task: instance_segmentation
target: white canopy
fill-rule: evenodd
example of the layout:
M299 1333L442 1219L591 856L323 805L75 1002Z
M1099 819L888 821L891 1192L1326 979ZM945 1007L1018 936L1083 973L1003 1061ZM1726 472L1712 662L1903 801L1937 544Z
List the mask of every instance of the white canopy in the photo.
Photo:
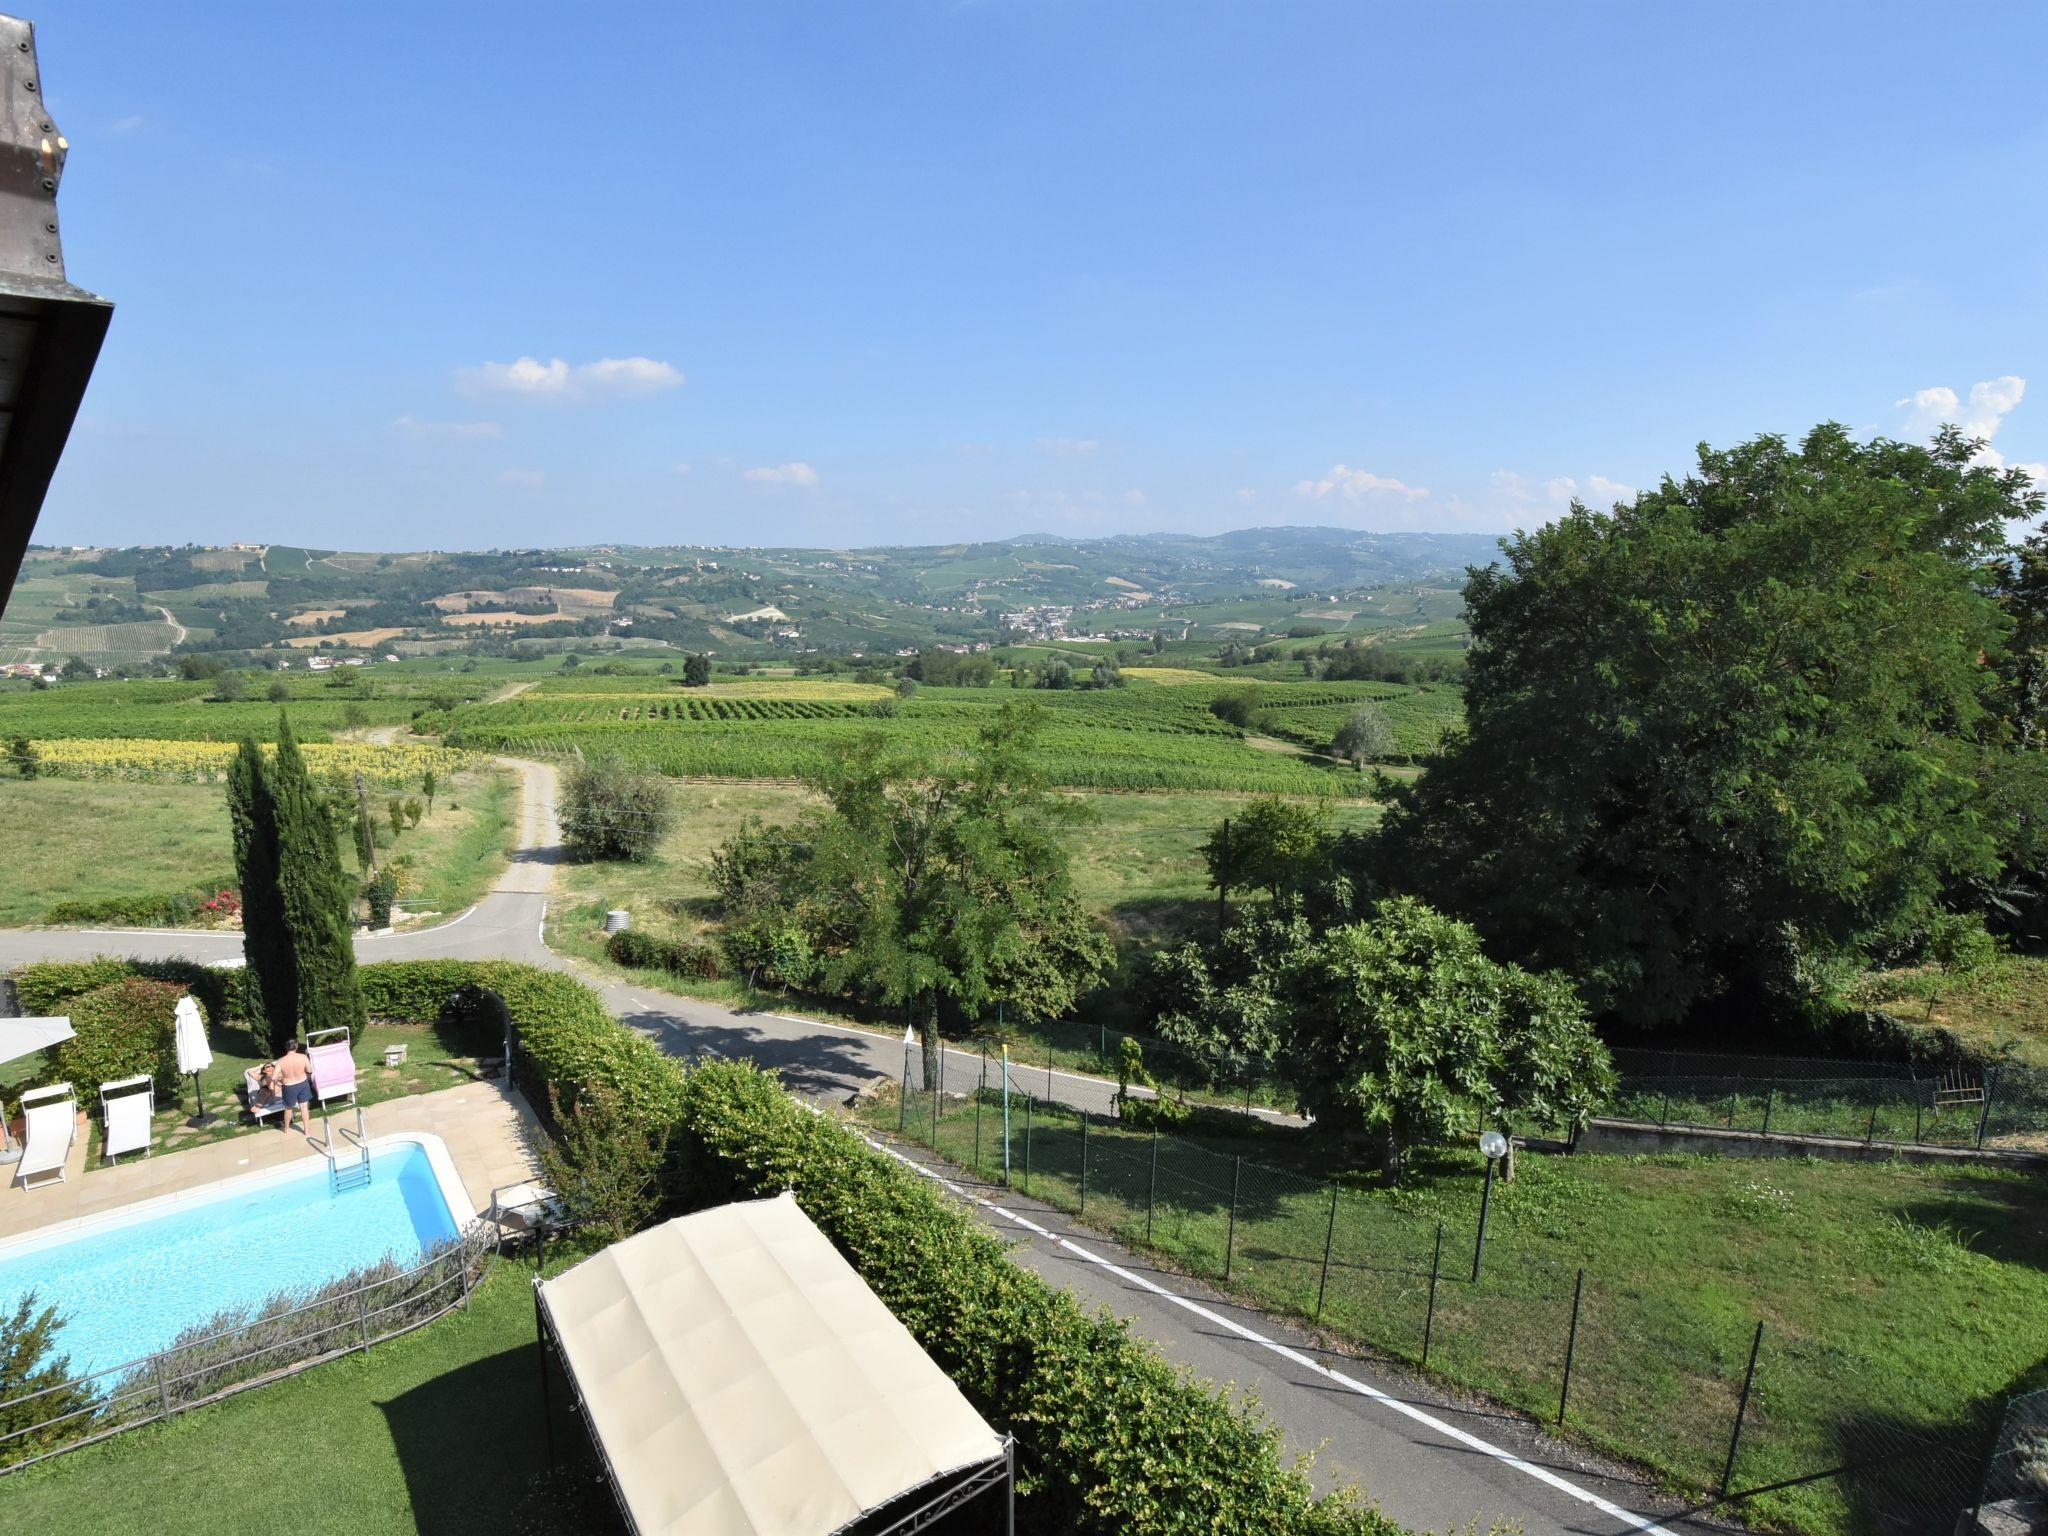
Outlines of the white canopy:
M0 1018L0 1063L10 1062L72 1038L75 1032L67 1016Z
M198 1005L190 993L178 998L174 1011L177 1070L181 1075L202 1072L211 1065L213 1058Z
M787 1193L779 1198L723 1206L670 1221L612 1246L538 1287L549 1323L633 1526L640 1536L825 1536L927 1484L1005 1458L1005 1444Z

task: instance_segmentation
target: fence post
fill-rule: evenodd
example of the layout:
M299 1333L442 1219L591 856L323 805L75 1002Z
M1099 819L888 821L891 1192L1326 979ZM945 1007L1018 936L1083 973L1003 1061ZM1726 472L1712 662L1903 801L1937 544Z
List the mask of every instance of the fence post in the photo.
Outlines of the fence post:
M980 1080L976 1096L975 1115L974 1168L979 1173L981 1158L982 1097L986 1087L987 1052L983 1045Z
M1747 1406L1749 1402L1764 1326L1760 1320L1756 1327L1744 1380L1738 1403L1738 1411L1734 1424L1720 1488L1720 1498L1725 1500L1731 1491L1733 1474Z
M1988 1120L1997 1078L1997 1068L1994 1064L1986 1073L1983 1103L1977 1132L1976 1145L1980 1151L1983 1147L1988 1126Z
M1565 1419L1575 1348L1583 1285L1584 1271L1582 1266L1576 1273L1567 1345L1562 1378L1557 1422L1562 1425Z
M1088 1142L1087 1138L1088 1116L1085 1110L1080 1113L1081 1127L1081 1166L1078 1214L1084 1214L1087 1190L1088 1156Z
M1033 1108L1035 1101L1032 1096L1026 1095L1026 1130L1024 1150L1024 1193L1029 1193L1032 1159Z
M161 1416L166 1419L171 1416L172 1411L163 1361L163 1356L160 1352L152 1356L153 1367L160 1398Z
M1866 1131L1866 1147L1870 1146L1874 1140L1875 1120L1877 1116L1877 1103L1873 1099Z
M1738 1070L1734 1077L1727 1125L1729 1129L1734 1130L1738 1111L1741 1080L1741 1076Z
M1314 1315L1314 1320L1319 1323L1323 1306L1334 1239L1334 1229L1339 1191L1339 1186L1333 1181L1331 1187L1331 1202L1324 1254Z
M1768 1089L1761 1133L1768 1136L1772 1110L1774 1102L1776 1081L1774 1076Z
M358 1303L358 1317L363 1349L367 1351L371 1345L367 1321L366 1286L359 1286L356 1292Z
M1243 1161L1241 1154L1235 1160L1226 1242L1225 1261L1223 1275L1225 1282L1229 1281L1231 1274L1235 1224L1237 1216Z
M1669 1083L1671 1079L1667 1078L1667 1086L1664 1092L1658 1120L1660 1126L1667 1126L1669 1122L1670 1089Z
M1156 1200L1156 1192L1159 1140L1159 1127L1156 1119L1151 1141L1146 1230L1146 1242L1151 1243L1153 1232L1153 1217Z
M935 1153L938 1147L940 1114L943 1088L945 1049L941 1041L939 1061L940 1065L937 1084L933 1088L932 1118L930 1144Z
M1052 1052L1049 1042L1046 1048L1046 1061L1048 1096L1049 1100L1054 1097Z
M1426 1368L1433 1335L1433 1322L1441 1264L1444 1230L1444 1224L1440 1219L1437 1225L1433 1256L1421 1363Z

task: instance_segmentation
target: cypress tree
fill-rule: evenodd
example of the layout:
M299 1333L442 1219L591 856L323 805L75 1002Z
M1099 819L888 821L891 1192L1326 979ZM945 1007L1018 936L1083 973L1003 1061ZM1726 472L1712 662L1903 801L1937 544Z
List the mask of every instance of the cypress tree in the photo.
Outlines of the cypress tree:
M263 1024L274 1047L295 1033L298 1019L298 977L279 884L279 842L276 806L263 754L253 738L244 738L227 772L227 794L238 884L242 903L243 944L246 967L243 980L245 1013Z
M281 717L278 743L269 778L276 806L279 838L279 873L285 919L296 961L298 1021L306 1032L344 1025L359 1037L366 1021L356 974L350 909L354 888L341 867L336 822L313 782L287 723Z

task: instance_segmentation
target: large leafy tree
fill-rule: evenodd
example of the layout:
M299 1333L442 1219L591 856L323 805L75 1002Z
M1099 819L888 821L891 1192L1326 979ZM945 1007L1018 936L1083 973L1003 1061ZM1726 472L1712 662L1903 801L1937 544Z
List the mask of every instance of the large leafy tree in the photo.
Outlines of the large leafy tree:
M1028 759L1038 712L1032 706L1004 705L964 756L933 759L897 749L875 732L846 747L814 781L825 807L779 838L750 829L713 863L730 923L763 936L760 952L783 977L908 1009L922 1036L927 1082L938 1082L941 1007L971 1018L998 1006L1024 1019L1062 1015L1104 974L1111 948L1073 895L1067 859L1056 828L1076 813L1072 801L1050 794Z
M358 1038L367 1022L355 969L351 915L353 888L341 865L337 819L314 782L287 722L281 716L276 752L269 766L269 782L276 809L278 837L278 879L282 910L296 969L298 1022L307 1032L344 1025Z
M1613 1086L1612 1068L1568 977L1535 974L1487 958L1473 929L1406 897L1376 904L1367 920L1335 928L1298 954L1286 970L1278 1068L1319 1126L1374 1135L1389 1179L1399 1179L1406 1150L1474 1124L1482 1112L1498 1124L1580 1125Z
M1803 999L1817 961L1864 958L1915 942L1956 886L1994 874L2010 810L1983 789L1985 759L2003 750L2000 657L2010 627L1990 589L2006 521L2041 511L2023 476L1971 464L1976 445L1948 429L1928 448L1882 440L1862 444L1830 424L1797 445L1766 436L1724 452L1701 448L1697 470L1603 514L1577 505L1554 525L1504 541L1505 563L1470 574L1466 732L1434 757L1421 781L1396 793L1375 860L1388 877L1476 923L1497 953L1576 976L1593 1007L1641 1025L1667 1025L1717 1003L1747 1014Z
M298 982L296 962L286 922L280 882L278 814L265 757L254 739L244 737L227 771L227 796L236 870L242 906L245 1006L251 1016L263 1020L272 1044L281 1044L295 1032L298 1018Z

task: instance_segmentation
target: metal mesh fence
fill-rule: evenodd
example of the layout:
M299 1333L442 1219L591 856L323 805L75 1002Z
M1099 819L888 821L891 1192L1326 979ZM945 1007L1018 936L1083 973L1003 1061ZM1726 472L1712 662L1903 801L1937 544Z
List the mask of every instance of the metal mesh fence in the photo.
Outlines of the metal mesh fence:
M1874 1144L1978 1147L2023 1146L2048 1142L2048 1073L2019 1063L2000 1062L1981 1069L1925 1070L1905 1064L1707 1056L1692 1053L1621 1050L1613 1053L1620 1085L1603 1112L1613 1117L1667 1126L1828 1137Z
M1346 1182L1249 1161L1182 1137L1012 1090L1006 1116L999 1064L984 1087L978 1069L945 1095L914 1090L897 1109L905 1134L992 1180L1082 1216L1091 1227L1166 1255L1193 1274L1224 1282L1266 1309L1297 1316L1389 1356L1424 1365L1550 1422L1570 1421L1611 1449L1651 1464L1701 1501L1746 1510L1765 1524L1816 1532L1946 1533L1975 1497L1990 1423L1933 1400L1918 1403L1892 1367L1819 1341L1775 1334L1728 1310L1678 1311L1649 1292L1541 1258L1504 1211L1494 1211L1481 1242L1479 1222L1407 1210ZM2001 1467L2048 1479L2048 1393L2036 1413L2015 1421ZM1837 1403L1839 1412L1815 1414L1813 1403Z
M2007 1404L1983 1471L1974 1510L1981 1515L1987 1507L2017 1500L2048 1501L2048 1387L2013 1399Z

